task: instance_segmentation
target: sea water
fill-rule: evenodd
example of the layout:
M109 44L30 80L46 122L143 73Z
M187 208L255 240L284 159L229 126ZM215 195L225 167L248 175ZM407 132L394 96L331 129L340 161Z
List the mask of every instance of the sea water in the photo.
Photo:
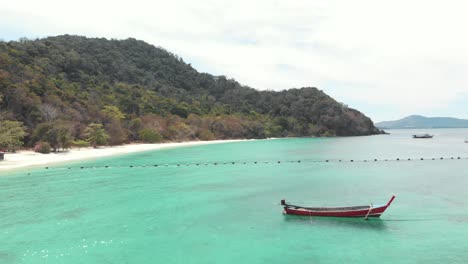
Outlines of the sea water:
M468 144L464 143L468 129L438 129L421 131L390 130L390 135L335 138L296 138L237 142L151 151L83 162L51 165L48 169L41 167L4 172L0 176L0 263L306 263L466 263L468 259ZM333 206L385 204L393 194L397 198L379 220L284 216L279 201L284 198L291 203L315 206ZM428 133L436 135L431 139L412 139L411 134Z

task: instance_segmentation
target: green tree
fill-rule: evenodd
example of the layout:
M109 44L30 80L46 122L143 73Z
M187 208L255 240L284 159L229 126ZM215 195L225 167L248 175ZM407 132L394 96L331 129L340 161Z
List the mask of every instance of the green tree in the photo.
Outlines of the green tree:
M140 132L143 128L143 123L141 119L139 118L135 118L131 120L130 120L128 124L129 138L131 140L136 140L140 139L139 136L139 130Z
M33 145L37 142L41 141L48 142L55 153L58 149L65 149L69 147L71 143L71 130L70 126L66 124L54 123L46 122L48 123L42 123L38 125L33 134L31 138Z
M198 139L205 141L207 141L214 140L215 138L214 134L209 130L208 129L204 129L202 130L201 130L198 136Z
M18 121L4 120L0 120L0 148L5 150L14 152L24 144L22 140L27 134L23 126L23 123Z
M37 142L44 141L48 142L47 136L50 130L52 129L53 125L52 123L42 123L38 125L37 125L31 136L31 145L35 145Z
M121 120L125 118L125 114L121 112L119 108L115 106L107 105L106 105L102 111L104 115L108 118L112 120L112 119Z
M91 123L85 130L84 136L85 135L87 141L95 148L99 145L101 145L106 144L109 138L109 136L105 131L102 124L96 123Z
M72 141L71 134L71 130L69 126L65 125L62 125L57 128L58 132L57 135L58 147L61 148L62 148L62 150L68 149L71 145Z
M127 134L121 124L120 120L114 119L109 123L105 125L105 131L108 133L109 137L108 143L110 143L110 145L118 145L127 142L128 138Z
M144 128L146 129L142 129L139 134L140 139L144 142L153 143L161 142L163 138L162 137L159 133L156 132L149 128Z
M34 151L39 153L46 154L50 153L51 147L49 143L47 142L37 142L34 147L33 149Z

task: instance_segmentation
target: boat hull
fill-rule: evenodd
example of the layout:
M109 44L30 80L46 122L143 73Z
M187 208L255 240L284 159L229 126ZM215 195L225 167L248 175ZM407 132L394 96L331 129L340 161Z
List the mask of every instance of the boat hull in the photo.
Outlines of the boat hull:
M413 135L413 138L423 139L426 138L433 138L433 135L425 134L421 135Z
M291 215L311 216L334 217L380 217L391 204L395 198L393 195L386 205L374 206L370 205L366 206L339 207L306 207L288 204L285 200L282 200L281 203L284 207L283 213Z
M369 213L369 209L358 210L342 211L318 211L310 210L299 208L296 209L285 206L283 214L297 215L308 216L312 216L335 217L380 217L381 214L383 214L387 207L387 206L372 208Z

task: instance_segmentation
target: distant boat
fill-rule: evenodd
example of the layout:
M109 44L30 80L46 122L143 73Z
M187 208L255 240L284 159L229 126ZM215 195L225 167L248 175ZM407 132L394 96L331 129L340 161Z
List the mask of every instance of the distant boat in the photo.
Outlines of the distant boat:
M372 204L368 205L361 206L341 207L306 207L289 204L285 200L281 200L281 205L284 206L284 214L300 215L305 216L314 216L337 217L365 217L366 220L369 217L380 217L390 205L395 198L393 195L386 205L373 206Z
M426 134L416 134L412 136L414 137L412 138L432 138L433 136L434 135Z

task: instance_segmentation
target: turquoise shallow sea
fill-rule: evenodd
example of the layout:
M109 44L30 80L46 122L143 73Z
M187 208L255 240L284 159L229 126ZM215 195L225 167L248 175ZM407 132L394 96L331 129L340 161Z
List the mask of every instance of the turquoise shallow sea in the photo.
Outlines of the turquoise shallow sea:
M0 263L270 263L466 263L468 259L468 144L463 142L468 133L468 129L438 129L420 131L390 130L391 135L342 138L302 138L250 141L168 149L75 163L51 165L49 169L41 167L0 173ZM317 206L365 205L371 203L385 203L394 194L397 199L379 220L347 219L284 216L278 203L284 197L292 203ZM411 139L411 133L434 133L434 139Z

